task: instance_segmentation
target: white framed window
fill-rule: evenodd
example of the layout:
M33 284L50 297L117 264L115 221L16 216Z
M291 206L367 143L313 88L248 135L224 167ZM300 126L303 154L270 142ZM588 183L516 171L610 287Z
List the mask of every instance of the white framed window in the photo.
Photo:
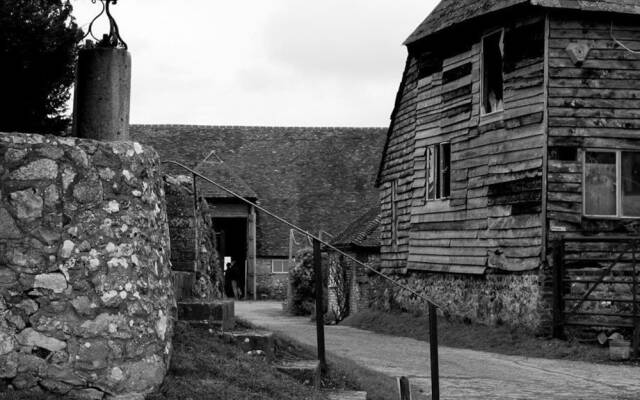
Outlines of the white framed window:
M289 271L289 260L287 259L272 259L271 262L271 270L273 274L287 274Z
M611 218L640 218L640 152L634 151L610 150L586 150L584 154L583 183L583 212L585 216Z
M504 55L504 29L492 32L482 37L482 53L481 74L482 78L481 85L481 115L484 115L502 111L504 107L503 94L504 96L504 79L503 75Z
M426 200L432 200L448 198L450 194L451 152L449 142L436 144L427 146L426 151L426 167L425 192Z

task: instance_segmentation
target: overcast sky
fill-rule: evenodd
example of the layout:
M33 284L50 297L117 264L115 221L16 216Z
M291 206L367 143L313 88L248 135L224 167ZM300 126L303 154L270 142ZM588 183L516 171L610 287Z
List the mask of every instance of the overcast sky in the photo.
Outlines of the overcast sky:
M406 57L403 41L434 7L438 0L185 0L120 0L112 9L133 58L131 123L296 126L387 126ZM72 0L78 25L85 26L100 10L100 4L92 4L91 0ZM96 26L99 33L107 31L103 23Z

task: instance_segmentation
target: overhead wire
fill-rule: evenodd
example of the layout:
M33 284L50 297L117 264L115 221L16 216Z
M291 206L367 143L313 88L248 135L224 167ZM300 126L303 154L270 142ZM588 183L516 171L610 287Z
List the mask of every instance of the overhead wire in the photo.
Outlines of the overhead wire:
M613 21L611 21L610 30L610 36L611 38L617 45L621 47L625 50L633 54L640 55L640 51L638 50L634 50L630 48L623 43L615 37L614 32L614 25Z

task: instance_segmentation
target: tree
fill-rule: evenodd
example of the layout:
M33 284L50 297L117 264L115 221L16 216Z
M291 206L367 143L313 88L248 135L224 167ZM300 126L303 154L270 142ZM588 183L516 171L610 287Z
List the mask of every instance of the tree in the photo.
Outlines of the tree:
M69 118L64 115L70 95L70 87L74 81L74 69L78 46L82 36L82 30L78 28L72 15L72 7L69 1L55 0L0 0L0 131L13 131L60 134L69 125Z

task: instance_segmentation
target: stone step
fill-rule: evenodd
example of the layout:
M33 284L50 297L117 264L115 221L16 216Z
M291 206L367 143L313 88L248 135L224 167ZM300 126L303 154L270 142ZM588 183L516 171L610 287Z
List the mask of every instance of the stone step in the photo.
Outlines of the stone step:
M274 366L277 370L286 374L303 383L313 386L318 390L319 390L321 382L321 373L319 361L315 360L304 360L302 361L287 362Z
M361 391L330 391L326 393L329 400L367 400L367 392Z
M270 360L274 360L275 347L274 336L272 332L262 330L250 329L241 330L226 331L221 334L221 336L225 342L234 344L245 352L255 352L260 351Z
M234 304L234 300L223 300L205 301L191 300L189 301L182 301L178 303L178 319L181 321L186 321L191 324L204 325L209 326L213 328L225 330L231 330L235 327Z

